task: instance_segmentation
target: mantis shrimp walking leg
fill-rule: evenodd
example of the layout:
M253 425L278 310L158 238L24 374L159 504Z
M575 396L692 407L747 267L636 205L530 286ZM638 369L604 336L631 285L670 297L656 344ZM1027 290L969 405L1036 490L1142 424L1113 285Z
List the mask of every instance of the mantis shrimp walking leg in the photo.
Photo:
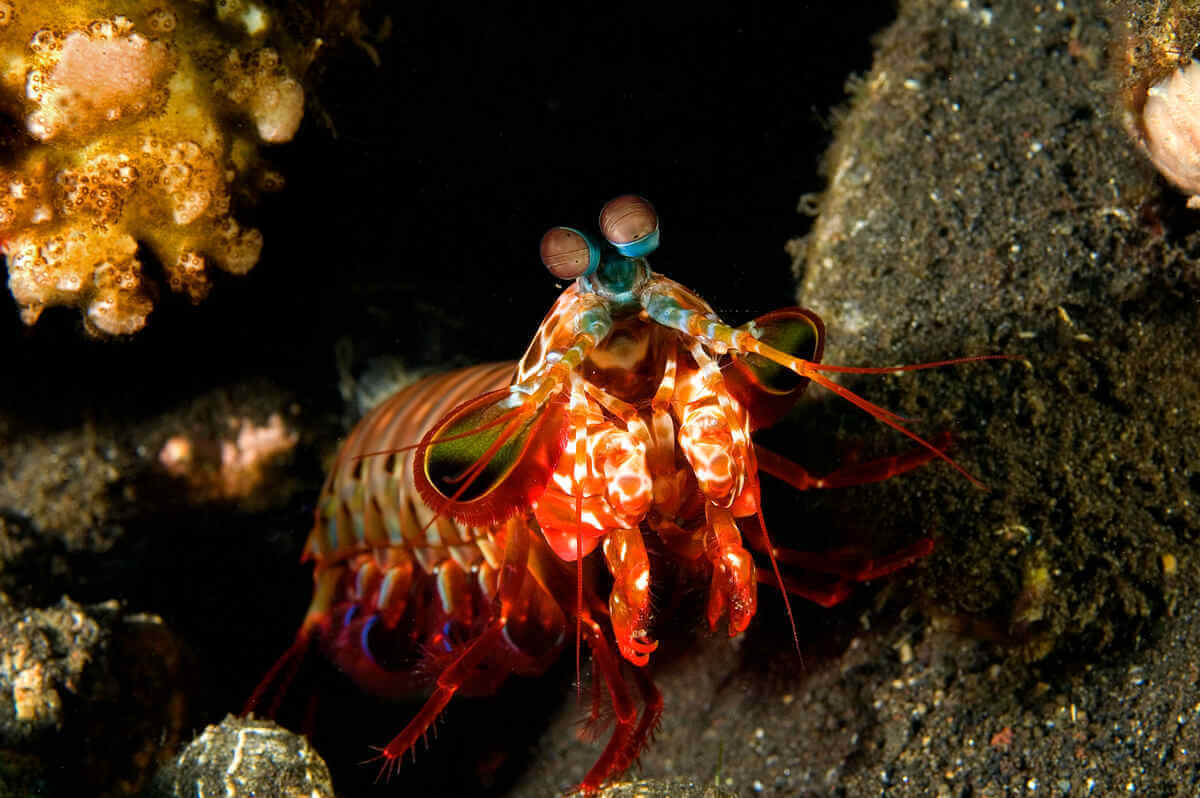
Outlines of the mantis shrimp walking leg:
M528 570L529 538L522 519L513 518L507 524L503 563L499 574L495 613L481 634L471 641L457 658L438 676L433 692L417 714L401 732L380 751L379 758L385 759L381 776L398 765L398 759L422 737L464 682L471 677L473 671L495 648L519 595Z

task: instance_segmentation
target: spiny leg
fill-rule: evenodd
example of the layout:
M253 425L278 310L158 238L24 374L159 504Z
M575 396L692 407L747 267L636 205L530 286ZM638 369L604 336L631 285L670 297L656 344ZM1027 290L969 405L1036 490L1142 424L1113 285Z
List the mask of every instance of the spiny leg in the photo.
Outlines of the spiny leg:
M654 684L645 669L635 668L634 677L642 696L644 707L641 719L630 743L631 760L635 761L656 730L663 711L664 701L661 693Z
M245 704L241 714L245 716L256 712L266 717L274 718L285 694L304 660L312 643L312 634L308 628L302 628L289 647L272 666L257 686Z
M756 444L755 449L760 470L785 482L798 490L841 488L883 481L923 466L938 457L935 453L927 449L920 449L907 453L844 466L824 475L814 476L801 466L778 454ZM949 434L943 433L933 441L940 449L949 444Z
M789 592L826 607L835 606L852 593L850 582L868 581L901 570L932 551L932 539L924 538L883 558L863 558L861 553L841 549L819 553L773 547L766 535L757 535L748 532L747 538L752 548L764 551L782 564L842 577L832 585L806 585L796 579L777 574L774 580L759 578L766 583L783 587ZM840 488L883 481L920 467L937 458L933 450L921 449L907 453L844 466L822 476L815 476L794 462L757 444L755 448L760 471L782 480L798 490ZM933 440L938 448L945 448L950 442L949 433L943 433Z
M759 581L777 586L781 583L792 593L824 606L831 606L843 600L850 592L849 583L870 581L902 570L930 553L934 546L932 539L926 537L882 557L864 557L861 548L846 547L823 552L802 551L774 546L762 530L748 524L744 530L747 545L756 551L768 554L781 564L823 574L839 577L837 585L805 585L793 577L786 578L777 572L773 580L763 579L760 573Z
M257 686L243 708L242 715L261 710L267 717L274 717L284 696L315 640L318 630L329 623L329 615L337 589L346 571L345 565L338 565L318 567L314 573L314 587L313 596L303 622L292 643L274 664Z
M721 418L701 436L712 436L719 430L723 430L729 435L731 462L734 470L732 482L735 492L727 501L718 501L713 489L723 483L719 480L709 487L697 469L696 475L706 496L715 503L744 513L752 508L760 522L762 535L769 540L765 520L762 513L753 447L749 439L748 427L749 421L745 410L735 403L726 386L716 361L710 357L698 340L691 347L692 356L699 367L705 391L716 398ZM698 463L687 440L694 438L688 420L681 422L680 441L695 470ZM788 595L784 591L783 598L797 653L800 649L793 613ZM771 566L777 578L782 578L772 548L768 544ZM736 531L731 512L727 512L729 525ZM734 617L731 604L731 633L734 627ZM710 623L712 611L720 611L710 604ZM752 574L747 581L754 583Z
M559 465L556 485L574 498L575 558L587 550L578 532L584 529L584 510L588 504L588 540L596 539L591 527L603 524L603 552L615 581L608 608L621 653L631 662L642 666L657 645L645 639L649 605L649 562L637 524L649 509L653 500L653 481L646 463L647 445L653 436L635 406L621 400L581 378L573 377L570 414L574 435L562 462L572 461L569 477ZM535 512L545 531L548 515L545 494ZM582 604L582 583L577 578L576 605ZM581 628L577 621L577 674ZM605 411L617 417L615 421L604 417ZM577 562L577 573L581 574L582 562Z
M779 589L782 593L795 595L824 607L829 608L838 605L853 593L852 583L846 580L840 580L832 584L821 586L808 585L792 576L784 574L777 575L759 570L757 575L758 581Z
M507 524L504 557L498 580L496 613L484 629L437 678L433 692L416 715L399 734L388 743L373 760L385 759L379 777L384 777L399 764L399 758L424 735L460 687L473 675L473 671L499 642L505 626L519 596L528 568L529 540L521 518L513 518Z
M776 548L774 552L780 563L812 571L834 575L844 579L859 582L869 581L900 571L932 552L934 545L932 538L922 538L912 544L882 557L864 557L852 549L837 549L827 552L807 552Z
M933 540L924 538L900 550L881 558L865 558L859 553L846 548L825 552L809 552L773 547L765 537L748 525L746 531L747 544L755 550L768 553L781 564L813 572L837 577L836 581L820 583L806 582L789 574L758 572L758 581L828 608L841 603L853 592L853 584L880 578L905 568L932 552Z
M883 558L865 559L839 551L819 553L775 549L775 554L780 562L814 572L834 575L838 578L835 582L823 585L809 584L787 574L777 576L759 571L758 581L806 599L827 608L839 604L851 595L854 584L880 578L903 569L929 554L933 548L933 540L924 538L915 543Z
M624 771L632 760L631 746L634 741L635 723L637 712L622 674L620 661L608 643L598 622L589 615L581 619L592 652L594 666L607 685L614 709L615 725L611 738L600 756L579 785L578 790L585 793L595 792L608 778Z

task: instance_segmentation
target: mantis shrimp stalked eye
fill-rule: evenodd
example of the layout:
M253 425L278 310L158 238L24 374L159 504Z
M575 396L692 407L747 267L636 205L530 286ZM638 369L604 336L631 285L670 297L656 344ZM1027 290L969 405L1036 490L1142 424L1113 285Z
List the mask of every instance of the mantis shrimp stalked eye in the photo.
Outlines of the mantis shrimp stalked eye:
M788 594L830 606L846 598L853 583L891 574L930 552L928 538L881 559L828 556L775 547L766 530L759 478L764 473L802 490L869 483L896 476L939 457L964 472L943 450L907 429L903 419L828 379L826 372L876 374L936 367L1003 355L885 368L822 365L825 327L815 313L795 306L770 312L739 327L728 326L695 292L651 270L646 258L659 245L659 219L647 200L629 194L610 201L600 213L601 240L569 227L553 227L541 240L541 260L555 278L572 281L551 308L521 360L429 377L395 394L360 422L344 444L319 500L304 557L315 561L313 601L294 643L257 689L247 708L271 707L310 647L315 645L364 688L388 697L423 690L428 696L420 711L379 754L387 771L423 736L455 693L492 693L509 674L539 675L562 653L574 628L577 660L586 643L598 682L590 719L602 718L606 695L616 724L606 747L579 787L590 792L627 769L646 743L662 711L662 699L643 669L656 649L651 548L702 579L708 588L707 621L714 630L724 619L731 636L744 630L756 612L759 582ZM811 382L831 391L920 444L917 451L816 476L754 442L751 433L785 416Z
M600 229L606 240L614 246L621 254L632 257L645 255L657 248L659 240L659 227L657 215L652 206L644 199L635 195L625 195L609 201L602 209L599 219Z
M565 280L573 280L594 270L599 262L599 253L591 242L580 232L568 227L556 227L550 229L543 237L540 248L542 262L555 277Z

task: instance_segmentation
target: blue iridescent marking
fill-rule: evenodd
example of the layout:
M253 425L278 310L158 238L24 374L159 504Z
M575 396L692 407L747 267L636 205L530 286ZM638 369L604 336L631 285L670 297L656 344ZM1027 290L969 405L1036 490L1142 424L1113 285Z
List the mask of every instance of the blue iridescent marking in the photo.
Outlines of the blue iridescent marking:
M342 627L348 627L356 616L358 611L358 605L351 605L346 611L342 620Z
M653 251L658 247L660 239L660 234L657 228L651 234L627 243L613 243L613 246L622 254L629 257L637 257L646 255Z
M373 664L377 664L369 646L369 635L370 631L378 620L378 614L372 614L363 625L360 634L360 647L364 653Z
M443 626L441 637L442 637L442 642L446 652L450 652L452 649L452 645L450 636L452 629L452 620L446 620Z

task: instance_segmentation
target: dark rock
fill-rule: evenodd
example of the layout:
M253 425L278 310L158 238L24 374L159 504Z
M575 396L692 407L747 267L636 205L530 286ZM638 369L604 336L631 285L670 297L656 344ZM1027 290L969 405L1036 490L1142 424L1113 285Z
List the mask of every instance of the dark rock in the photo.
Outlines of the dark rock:
M266 720L228 716L218 725L209 726L181 752L176 761L160 770L145 798L188 798L199 795L217 795L239 798L254 796L277 796L281 798L333 798L334 794L327 766L304 738Z
M1194 567L1167 579L1162 561L1188 551L1200 531L1195 475L1200 463L1200 381L1194 367L1200 232L1178 196L1166 194L1121 126L1112 67L1107 64L1110 30L1105 3L992 4L911 2L878 43L877 59L841 120L826 165L831 182L797 267L803 277L801 301L825 317L829 333L826 362L881 366L1003 351L1026 358L1025 364L982 364L851 383L869 398L920 421L920 432L953 431L955 457L992 489L978 492L947 468L935 466L891 484L849 492L859 524L872 529L925 529L940 539L921 580L923 592L937 611L980 634L1020 645L1030 659L1068 650L1089 653L1138 643L1171 605L1183 583L1196 584ZM854 438L857 419L841 422Z
M90 793L116 796L136 794L160 757L169 752L178 739L184 712L183 696L177 690L180 655L174 638L157 617L124 613L116 602L85 607L64 597L55 607L44 609L17 608L0 593L0 763L0 786L43 791L36 794ZM74 763L71 768L60 767L66 760Z

